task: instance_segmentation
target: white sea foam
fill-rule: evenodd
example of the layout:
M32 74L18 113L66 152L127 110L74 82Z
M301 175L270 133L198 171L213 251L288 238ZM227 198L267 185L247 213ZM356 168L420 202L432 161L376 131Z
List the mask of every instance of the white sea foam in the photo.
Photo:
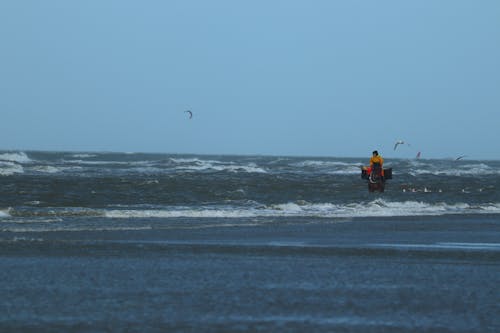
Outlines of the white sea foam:
M454 248L473 249L483 249L500 251L500 243L473 243L445 242L440 242L442 243L437 243L437 245L450 247Z
M201 162L201 160L197 158L170 158L170 162L171 161L175 163L196 163ZM206 161L209 162L216 162L214 161Z
M238 164L234 162L224 162L213 160L206 160L195 158L170 158L166 165L164 162L151 160L137 161L114 161L92 160L84 160L80 159L66 160L65 163L75 164L81 166L101 167L105 168L109 166L127 169L129 171L141 173L160 173L166 171L197 172L202 171L226 171L236 173L240 172L253 173L266 173L267 171L254 163L242 164Z
M134 162L128 161L95 161L75 160L67 160L66 163L71 163L85 165L128 165L133 166L135 165L140 166L149 165L153 162L149 161L132 161Z
M233 162L225 162L213 160L205 160L194 158L171 158L170 160L178 165L174 169L181 171L211 171L209 170L218 171L241 172L254 173L267 173L267 171L253 163L243 164L237 164Z
M37 172L53 174L58 173L62 171L62 168L47 165L45 166L37 166L32 169Z
M36 232L40 233L43 232L66 231L76 232L89 231L131 231L150 230L153 228L150 226L140 226L136 227L128 226L97 226L93 225L85 226L71 226L65 225L57 226L53 225L49 227L32 226L30 227L16 227L0 228L0 232L10 232L15 233Z
M6 153L0 154L0 176L9 176L18 173L24 173L24 169L22 164L27 164L33 161L23 152L17 152L15 153Z
M358 203L339 205L331 203L308 204L288 203L270 206L263 208L247 208L225 207L196 208L176 207L161 209L148 209L144 210L138 209L106 210L103 215L109 218L232 218L274 217L312 217L335 218L371 217L412 216L433 216L453 214L479 214L483 213L500 214L500 203L476 206L472 206L466 203L451 204L441 203L427 203L414 201L396 202L390 202L382 200L376 200L365 204Z
M45 240L42 238L23 237L14 237L12 240L12 242L41 242Z
M446 169L433 166L427 166L420 168L416 169L412 169L409 173L414 176L429 174L437 176L479 176L496 175L500 175L500 169L492 167L483 163L479 163L477 164L470 164L458 166L454 168L446 168Z
M409 244L389 243L371 244L367 244L370 246L388 248L413 249L454 249L469 250L473 251L475 250L479 250L500 251L500 243L467 243L445 242L438 242L440 243L422 244Z
M112 210L105 212L105 216L109 218L178 218L182 217L191 218L234 218L257 217L251 210L212 209L196 209L192 210L188 209L174 209L170 210Z
M98 155L92 154L72 154L74 155L70 155L74 158L90 158L95 157Z
M16 163L10 162L6 162L0 161L0 176L9 176L18 173L24 173L24 169L22 165Z
M207 165L199 167L189 168L188 169L196 171L208 170L221 171L227 171L236 173L236 172L259 173L265 173L267 172L263 169L253 164L248 164L250 165Z
M360 174L360 167L358 166L350 166L340 170L335 170L327 171L326 173L334 175L356 175Z
M352 163L337 161L332 161L310 160L305 160L307 161L296 162L298 163L293 163L292 166L301 167L348 167L355 166L359 168L362 164L360 163Z
M16 152L14 153L6 153L0 154L0 161L5 161L19 163L29 163L33 161L28 157L26 153L22 152Z
M308 160L303 161L291 164L291 166L298 168L299 170L304 168L309 169L311 168L324 173L335 175L352 175L359 174L360 172L361 163L352 163L337 161Z
M11 216L8 212L8 210L0 210L0 218L4 218L11 217Z
M37 173L54 174L62 173L67 172L81 172L84 168L80 166L61 166L39 165L25 169L27 173L33 172Z

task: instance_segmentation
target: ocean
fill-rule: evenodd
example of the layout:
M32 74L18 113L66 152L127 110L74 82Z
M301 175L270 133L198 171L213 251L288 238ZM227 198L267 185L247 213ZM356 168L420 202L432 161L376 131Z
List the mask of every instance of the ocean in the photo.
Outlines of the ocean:
M2 151L0 157L0 332L468 332L500 332L500 161L441 159L386 159L385 167L393 168L393 179L387 181L385 193L369 193L366 181L360 178L360 169L370 158L190 155L135 153Z

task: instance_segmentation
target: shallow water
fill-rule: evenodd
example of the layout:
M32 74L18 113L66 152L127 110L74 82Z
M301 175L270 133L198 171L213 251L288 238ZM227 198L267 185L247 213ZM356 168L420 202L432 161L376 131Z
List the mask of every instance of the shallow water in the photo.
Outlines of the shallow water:
M2 295L0 327L2 331L64 332L107 331L252 332L256 331L317 332L496 332L500 327L498 316L500 288L500 224L495 217L483 216L479 219L426 217L418 221L392 218L366 219L329 223L322 221L293 221L232 227L223 226L191 229L183 227L134 231L96 231L26 232L12 240L12 233L0 232L0 275L3 282L0 289Z
M395 173L384 194L369 194L358 170L364 159L268 157L190 156L148 154L54 153L0 152L0 295L0 332L270 332L496 332L500 330L500 236L499 163L488 161L389 161Z

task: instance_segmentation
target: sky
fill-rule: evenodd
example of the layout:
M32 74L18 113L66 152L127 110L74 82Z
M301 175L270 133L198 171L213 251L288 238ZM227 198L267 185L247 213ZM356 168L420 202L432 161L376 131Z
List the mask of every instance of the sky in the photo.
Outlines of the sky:
M422 158L452 158L462 155L478 159L500 159L500 0L426 0L413 1L331 0L167 0L84 0L1 0L0 8L0 150L155 152L199 154L240 154L348 157L370 156L375 148L386 158L413 158L420 150ZM392 148L398 139L411 144ZM185 110L194 112L191 120Z

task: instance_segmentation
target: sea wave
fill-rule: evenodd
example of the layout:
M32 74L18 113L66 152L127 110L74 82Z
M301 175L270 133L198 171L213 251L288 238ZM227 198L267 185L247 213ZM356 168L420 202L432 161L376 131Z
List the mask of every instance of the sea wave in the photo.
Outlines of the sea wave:
M258 166L254 163L240 164L233 162L226 162L214 160L207 160L195 158L171 158L170 161L174 163L175 167L174 168L179 171L191 172L204 171L226 171L235 173L239 172L256 173L267 173L267 171L261 167Z
M99 231L133 231L150 230L153 228L150 226L115 226L105 225L101 226L91 225L56 225L58 224L48 225L38 226L33 225L29 226L2 227L0 227L0 232L18 233L47 232L69 231L73 232L92 231L92 232Z
M332 218L379 217L429 216L455 214L500 214L500 203L473 205L465 203L450 204L444 203L436 203L432 204L418 201L392 202L384 200L376 200L366 203L341 204L325 203L288 203L266 206L262 208L214 207L198 207L194 208L184 207L173 207L166 209L116 209L104 211L104 216L110 218L237 218L280 217L309 217Z
M33 171L43 173L53 174L61 172L65 171L64 170L63 168L59 167L52 166L48 165L39 165L41 166L36 166L32 168Z
M141 173L184 172L200 172L213 171L218 172L225 171L235 173L243 172L248 173L267 173L267 171L253 163L249 163L243 164L230 161L226 162L214 160L207 160L195 158L171 158L164 160L158 160L154 159L150 160L130 161L106 160L89 160L75 159L65 160L64 164L76 165L86 167L93 167L100 168L102 172L107 172L118 169L128 171L126 172Z
M105 212L101 209L97 209L82 207L52 207L42 208L44 207L30 208L19 207L17 208L9 208L7 217L11 217L16 219L20 218L24 219L19 222L27 222L26 218L30 218L41 219L39 221L45 221L44 218L48 218L55 219L53 218L78 217L101 217L105 215ZM53 222L53 220L48 221Z
M0 176L10 176L16 174L21 174L25 172L24 168L22 164L27 164L33 161L28 157L26 153L22 152L14 152L12 153L4 153L0 154Z
M82 153L84 154L72 154L71 156L74 158L92 158L98 156L94 154L88 154Z
M26 153L21 151L15 152L5 151L0 153L0 175L12 175L18 173L33 174L53 174L78 172L78 175L125 174L167 174L190 173L206 174L224 172L231 175L246 174L297 174L309 176L324 175L352 176L357 181L363 161L352 158L301 158L297 157L283 158L255 156L202 156L155 154L146 154L132 155L128 154L32 152ZM451 177L498 177L500 173L500 163L496 161L462 161L458 162L446 160L400 160L396 159L391 161L385 166L393 168L394 179L399 179L403 176L418 177L424 175Z
M107 161L101 160L89 161L78 159L76 160L66 160L65 163L72 164L84 165L99 166L113 165L134 166L140 166L149 165L153 162L149 161Z
M23 163L31 163L32 161L27 155L26 153L22 152L13 152L11 153L4 153L0 154L0 161L2 161L13 162L22 164Z
M10 162L6 162L0 161L0 175L3 176L10 176L17 173L20 174L24 173L24 169L22 165L16 163Z
M112 210L104 212L104 216L110 218L184 218L182 217L191 218L245 218L256 217L260 216L249 210L221 209L183 209L161 210L132 210L125 209L121 210Z
M496 175L500 175L500 169L492 167L486 164L482 163L476 164L468 164L453 168L439 168L432 166L427 166L409 171L409 174L413 176L425 175L446 176L481 176Z
M352 163L337 161L331 161L311 160L307 160L303 161L297 162L290 165L301 168L302 167L322 167L320 168L327 167L352 167L354 166L358 168L363 165L360 163Z
M9 211L4 210L0 210L0 218L2 218L11 217L11 215L7 212Z
M272 208L286 216L300 216L331 217L341 217L345 218L350 217L371 217L412 216L425 216L455 214L492 213L500 213L500 204L479 205L475 206L465 203L448 204L446 203L429 203L417 201L398 201L394 202L386 200L380 199L365 203L337 204L330 203L310 204L305 204L289 203L275 206Z
M296 162L289 165L298 171L311 169L318 172L335 175L352 175L360 173L360 167L364 164L360 163L353 163L338 161L309 160L304 161Z
M240 206L223 205L197 206L138 207L123 205L104 209L77 207L24 209L20 208L12 208L0 211L0 218L65 218L77 217L84 218L103 217L117 219L126 218L137 219L160 218L164 219L175 218L259 218L288 217L321 218L390 217L433 216L456 214L500 214L500 203L486 203L474 205L467 203L431 203L416 201L393 201L377 199L369 202L341 204L325 203L291 202L281 204L263 205L256 203Z

